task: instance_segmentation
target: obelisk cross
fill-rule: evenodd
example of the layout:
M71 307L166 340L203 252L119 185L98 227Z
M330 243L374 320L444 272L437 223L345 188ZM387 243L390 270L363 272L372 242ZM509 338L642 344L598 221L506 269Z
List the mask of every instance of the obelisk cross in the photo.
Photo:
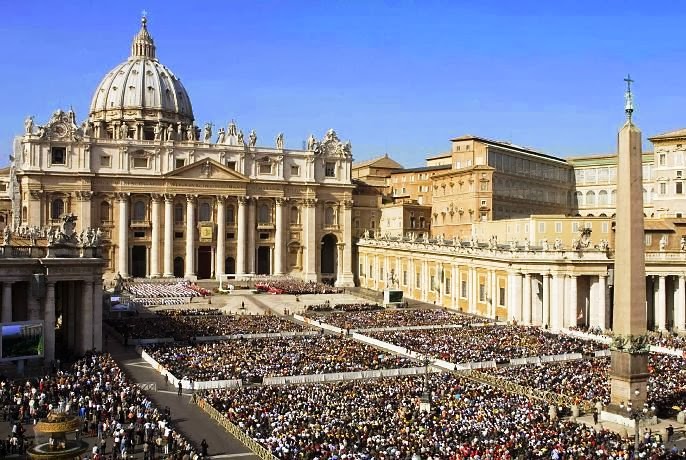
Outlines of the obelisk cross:
M627 90L625 94L626 103L625 104L625 112L627 115L629 121L631 120L632 114L634 110L633 103L633 99L631 89L631 84L635 81L631 79L630 74L627 74L627 76L624 80L627 84Z

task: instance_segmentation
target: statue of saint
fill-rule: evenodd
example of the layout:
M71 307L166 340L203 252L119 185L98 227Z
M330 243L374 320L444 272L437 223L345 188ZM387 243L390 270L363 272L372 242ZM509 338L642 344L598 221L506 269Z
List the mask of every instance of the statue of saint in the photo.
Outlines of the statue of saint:
M231 136L236 136L237 134L237 128L235 123L233 119L229 124L228 127L228 135Z
M176 138L181 141L183 138L182 124L180 123L178 123L177 128Z
M171 141L175 140L176 135L173 125L168 125L166 129L166 139L167 141Z
M224 128L220 128L218 132L218 136L216 142L218 144L224 144L225 140L225 130Z
M682 236L680 240L680 251L684 252L685 250L686 252L686 236Z
M187 140L190 141L194 141L195 139L195 132L196 128L195 125L189 125L187 129Z
M243 130L239 130L237 135L237 139L238 145L245 145L244 139L244 135L242 131Z
M257 137L255 130L253 128L250 132L249 137L249 146L252 147L256 147Z
M307 150L309 151L313 151L315 150L316 142L317 142L313 134L310 134L310 135L307 140Z
M82 124L82 130L83 136L91 136L92 134L92 125L88 121L84 121Z
M659 241L659 249L660 251L664 251L666 248L667 243L667 239L665 235L663 235Z
M211 141L212 131L212 127L211 123L207 122L209 123L205 123L203 131L204 131L203 142L208 143L212 142Z
M25 133L28 134L33 134L33 126L34 128L33 116L30 116L26 118L25 123Z
M276 141L276 148L279 149L283 149L284 147L284 135L283 133L279 133L276 138L275 143Z
M157 140L161 140L161 128L159 123L157 123L154 127L154 139Z
M128 126L124 123L123 122L120 126L120 139L127 139L128 137Z

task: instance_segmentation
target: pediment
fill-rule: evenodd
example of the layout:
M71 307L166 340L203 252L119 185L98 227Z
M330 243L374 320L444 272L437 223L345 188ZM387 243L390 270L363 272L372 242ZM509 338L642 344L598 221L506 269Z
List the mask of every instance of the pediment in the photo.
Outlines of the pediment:
M171 179L215 180L223 181L231 181L248 182L249 178L232 169L227 167L216 161L211 159L203 159L174 170L166 174L165 177Z

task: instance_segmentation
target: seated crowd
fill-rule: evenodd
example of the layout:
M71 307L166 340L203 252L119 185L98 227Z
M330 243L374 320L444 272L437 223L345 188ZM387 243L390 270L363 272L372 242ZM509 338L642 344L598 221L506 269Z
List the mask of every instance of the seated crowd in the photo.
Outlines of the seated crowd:
M112 327L121 335L133 339L172 338L178 341L186 341L193 337L210 337L231 335L286 332L300 332L313 329L308 326L300 324L272 315L232 315L210 316L165 316L157 315L146 317L138 317L126 319L109 319L105 322Z
M293 278L283 277L269 278L261 279L255 282L255 288L260 291L275 294L291 294L295 295L314 294L333 294L342 292L342 290L323 283L311 281L305 281Z
M471 316L440 309L410 309L404 310L358 311L346 311L327 314L307 313L306 317L344 329L360 329L394 327L399 328L410 326L449 325L461 325L465 326L470 324L488 322L488 319Z
M457 335L453 329L430 329L370 332L369 336L453 363L477 362L494 360L498 363L504 363L512 359L532 356L553 355L572 353L590 354L597 350L606 349L607 345L581 339L571 336L551 333L536 327L531 327L510 325L506 326L495 325L464 328Z
M185 309L173 309L157 310L155 313L160 316L169 316L173 317L184 316L209 316L222 315L223 313L221 309L215 308L187 308Z
M578 360L540 365L511 366L494 369L485 369L481 371L527 387L559 393L589 401L601 401L605 404L609 404L610 390L609 379L610 357L585 360ZM659 416L674 416L675 407L686 408L686 361L682 358L663 354L651 353L649 359L648 403L655 406Z
M123 288L130 293L134 301L147 305L152 305L156 304L165 305L173 305L185 299L185 303L195 297L203 297L211 294L209 291L194 284L188 281L179 281L168 283L158 283L137 281L135 282L124 282Z
M132 457L135 450L142 452L144 448L153 454L150 458L161 458L163 454L175 455L178 459L187 454L189 458L196 458L200 451L181 435L171 424L170 410L159 410L137 385L131 383L109 354L88 354L68 368L37 379L1 380L0 385L0 398L4 407L8 408L8 415L12 421L18 421L18 426L34 424L38 420L46 417L49 411L57 408L82 417L84 436L97 436L101 440L95 444L98 449L97 458L123 458Z
M673 334L668 332L648 332L648 340L650 345L659 346L672 349L686 350L686 336ZM611 330L607 330L603 331L600 327L583 327L571 327L568 329L578 331L594 335L612 337L613 334Z
M424 376L303 385L246 387L238 389L207 390L203 396L223 415L280 459L410 459L416 455L422 458L459 460L466 459L617 459L633 456L633 440L623 440L613 432L566 421L550 420L547 406L519 395L507 393L495 388L471 382L448 373L430 375L429 381L431 404L429 413L419 410L419 401L424 389ZM640 447L644 458L684 458L684 453L669 452L656 443Z
M383 310L382 306L376 303L351 303L330 305L332 304L327 300L325 303L321 304L308 305L305 310L313 312L320 312L339 311L348 312L371 311Z
M264 377L321 374L349 372L419 366L416 361L378 350L366 344L344 337L327 335L280 338L241 339L174 347L162 345L146 347L146 351L169 372L176 377L200 381L241 379L247 382L259 382Z

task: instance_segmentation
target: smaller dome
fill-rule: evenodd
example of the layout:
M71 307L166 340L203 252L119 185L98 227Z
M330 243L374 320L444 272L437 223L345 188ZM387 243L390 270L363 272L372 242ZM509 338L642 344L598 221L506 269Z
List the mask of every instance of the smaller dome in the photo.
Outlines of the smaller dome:
M98 86L92 99L90 109L91 121L116 121L120 120L145 121L192 124L193 116L191 101L184 87L172 71L156 59L156 48L147 28L147 20L143 17L141 29L133 39L130 58L117 66L106 75Z

